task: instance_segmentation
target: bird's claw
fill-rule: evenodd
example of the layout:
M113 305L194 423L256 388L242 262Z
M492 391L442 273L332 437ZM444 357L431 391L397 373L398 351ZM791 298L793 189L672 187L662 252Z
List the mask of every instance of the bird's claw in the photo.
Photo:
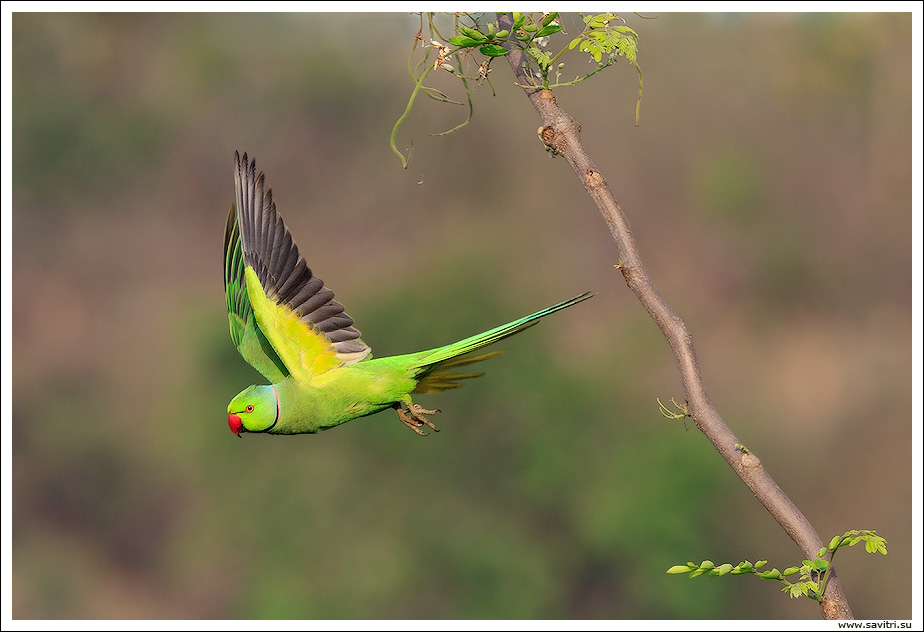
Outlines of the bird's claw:
M425 425L436 432L440 430L428 419L423 415L440 413L439 409L430 410L424 408L418 404L412 404L406 409L402 408L399 403L395 407L400 420L405 425L416 432L419 436L427 436L429 433L420 429Z

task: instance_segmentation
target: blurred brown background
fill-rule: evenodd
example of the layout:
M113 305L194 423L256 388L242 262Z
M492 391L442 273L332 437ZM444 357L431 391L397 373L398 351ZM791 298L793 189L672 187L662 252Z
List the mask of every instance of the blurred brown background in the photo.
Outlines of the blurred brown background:
M466 108L419 98L398 139L415 152L405 172L386 141L413 88L405 67L419 19L408 14L18 14L13 16L13 476L13 617L41 618L821 618L818 606L751 577L692 580L664 573L673 563L767 559L782 569L803 556L692 424L662 418L654 398L683 397L669 347L614 269L616 253L604 223L563 159L551 159L536 138L537 117L501 59L476 92L472 124L450 136L430 136L464 120ZM711 397L725 419L826 539L852 528L875 528L889 540L889 556L872 556L857 547L837 553L837 568L856 617L909 619L911 615L911 18L909 14L661 14L654 21L625 16L638 33L645 81L640 127L634 127L637 74L626 62L558 95L561 105L582 124L587 147L624 206L652 276L693 334ZM485 365L488 375L455 392L419 400L442 409L439 434L421 440L386 412L316 436L234 438L227 429L226 402L259 376L238 356L229 339L221 276L222 232L232 193L232 156L236 148L255 156L307 261L343 302L378 357L449 343L589 289L598 296L503 344L509 352ZM462 99L457 83L441 71L433 83ZM565 77L586 71L586 61L566 56ZM573 15L564 24L572 36L580 30Z

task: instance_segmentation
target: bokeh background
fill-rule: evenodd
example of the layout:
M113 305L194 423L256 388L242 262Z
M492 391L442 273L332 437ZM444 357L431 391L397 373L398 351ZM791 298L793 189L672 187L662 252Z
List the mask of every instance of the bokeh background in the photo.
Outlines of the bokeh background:
M564 160L549 157L535 135L539 120L501 59L474 93L475 118L456 134L432 136L464 120L467 108L420 98L397 138L415 151L405 171L386 143L412 89L406 63L420 19L410 14L18 14L13 15L13 616L17 618L693 618L821 618L818 606L751 577L693 580L664 573L673 563L767 559L782 569L803 556L692 424L661 417L655 399L683 398L670 349L613 267L618 257L604 223ZM582 124L586 145L627 211L649 270L693 335L712 400L741 440L756 453L825 540L850 528L875 528L890 541L886 558L849 548L836 556L839 574L856 617L911 618L911 15L901 14L662 14L651 20L624 16L638 32L645 82L640 127L635 126L637 74L626 62L558 95L561 105ZM421 440L386 412L313 437L231 436L224 411L231 396L262 378L239 358L228 336L221 275L223 227L232 196L232 156L236 148L255 156L308 263L336 292L379 357L452 342L586 290L599 295L502 344L508 352L484 366L489 374L456 391L419 400L441 409L439 434ZM464 101L458 82L440 70L432 83ZM564 77L586 71L586 60L567 56ZM571 35L580 30L573 15L563 22Z

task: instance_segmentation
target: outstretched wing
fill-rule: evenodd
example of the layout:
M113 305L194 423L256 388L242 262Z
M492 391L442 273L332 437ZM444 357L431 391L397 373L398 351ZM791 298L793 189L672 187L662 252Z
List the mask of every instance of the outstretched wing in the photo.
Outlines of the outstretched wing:
M290 374L305 382L335 367L355 363L369 356L371 350L360 338L360 333L333 294L309 269L273 203L271 190L264 191L264 174L256 175L255 162L235 152L235 202L229 215L225 236L225 285L232 339L244 358L273 383Z
M248 295L245 276L245 267L240 240L240 230L238 225L236 208L233 204L230 210L225 233L224 246L226 299L232 340L244 359L263 375L272 383L277 383L287 376L289 372L257 324Z

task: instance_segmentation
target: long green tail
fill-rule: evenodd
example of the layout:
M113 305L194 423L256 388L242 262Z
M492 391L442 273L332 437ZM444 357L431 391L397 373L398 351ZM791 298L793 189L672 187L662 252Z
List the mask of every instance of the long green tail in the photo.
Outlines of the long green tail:
M448 371L450 369L482 361L500 354L502 351L489 352L472 356L460 357L520 332L536 324L543 317L576 304L592 297L594 293L587 292L506 324L446 346L417 354L420 380L412 393L432 393L462 386L458 381L480 376L484 373L460 373Z

